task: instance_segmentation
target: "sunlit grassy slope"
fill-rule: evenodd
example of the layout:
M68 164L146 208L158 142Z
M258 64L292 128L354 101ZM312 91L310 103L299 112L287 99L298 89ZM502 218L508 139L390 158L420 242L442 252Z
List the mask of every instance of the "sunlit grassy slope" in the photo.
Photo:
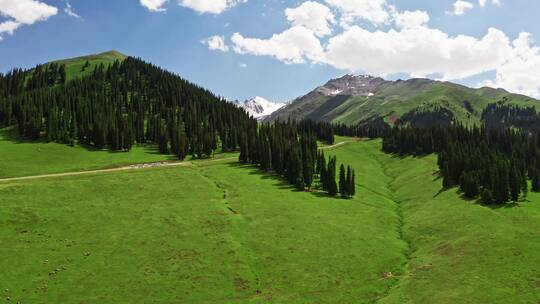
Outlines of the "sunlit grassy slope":
M96 66L100 64L107 66L113 63L117 60L121 61L128 57L127 56L117 51L109 51L103 53L91 55L56 61L53 62L56 63L61 64L66 66L66 80L68 81L77 78L83 77L91 74ZM88 60L89 66L83 69L83 68Z
M71 147L63 144L27 141L19 139L14 128L5 128L0 130L0 178L24 176L75 171L93 169L137 163L151 162L171 159L173 158L158 153L157 149L153 146L136 146L129 152L113 152L106 150L97 150L91 147L81 146Z
M427 111L437 108L445 108L451 111L459 122L470 124L479 124L482 112L488 104L497 102L506 97L508 103L523 106L532 106L540 110L540 101L521 95L511 94L503 90L497 90L489 88L473 89L449 83L434 83L426 89L418 91L414 88L398 85L390 87L373 97L351 97L341 105L325 115L325 119L348 124L354 124L371 117L376 116L386 117L388 119L397 118L410 111ZM471 105L472 111L465 106L465 101Z
M504 99L509 104L525 107L533 106L540 111L540 101L523 95L513 94L501 89L495 89L486 87L477 89L471 88L448 82L433 81L428 79L412 79L405 81L394 82L378 89L372 96L355 96L335 95L327 96L319 93L313 92L304 96L270 116L269 120L276 119L286 120L287 118L298 119L308 118L314 120L337 122L353 125L375 117L381 117L391 124L398 118L409 112L426 112L445 109L453 113L455 119L462 123L469 125L480 123L483 110L491 103L496 103Z
M15 303L227 303L537 303L540 299L540 255L540 196L535 194L517 206L493 209L460 199L455 191L439 192L441 183L434 174L436 169L435 158L396 158L380 152L380 140L350 143L325 153L337 155L338 161L353 164L358 174L357 196L351 200L331 198L322 194L296 191L278 178L262 174L256 168L238 165L234 160L219 162L201 162L192 167L157 169L19 182L0 182L0 287L4 297Z

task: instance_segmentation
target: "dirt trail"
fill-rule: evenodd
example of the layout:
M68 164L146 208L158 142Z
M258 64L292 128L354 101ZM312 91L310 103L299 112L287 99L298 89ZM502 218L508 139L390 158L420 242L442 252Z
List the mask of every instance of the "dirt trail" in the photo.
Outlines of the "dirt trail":
M187 162L160 162L136 164L115 168L80 171L48 174L29 176L6 178L0 178L0 183L5 182L29 180L60 177L85 175L90 174L94 174L114 172L154 168L167 167L187 167L199 164L206 164L228 160L236 159L236 157L229 157L231 158L216 159L203 161ZM331 150L336 149L350 142L351 141L343 141L330 146L321 147L318 149Z
M124 171L134 170L138 170L154 168L171 167L189 167L201 162L205 163L211 163L228 160L235 159L237 157L230 157L232 158L227 158L204 161L188 162L158 162L150 163L134 164L126 166L116 168L82 171L59 173L38 175L30 176L18 177L6 178L0 179L0 182L20 181L25 180L30 180L48 178L83 175L104 173Z

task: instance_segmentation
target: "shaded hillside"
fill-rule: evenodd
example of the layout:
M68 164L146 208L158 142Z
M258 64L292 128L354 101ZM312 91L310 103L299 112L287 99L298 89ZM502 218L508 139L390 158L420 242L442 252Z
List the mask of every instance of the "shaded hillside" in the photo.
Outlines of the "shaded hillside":
M352 125L374 117L380 117L392 125L401 117L406 114L410 116L416 112L424 114L432 109L443 110L449 113L458 121L468 124L476 124L480 122L483 110L490 104L503 100L507 103L513 105L532 107L540 109L540 104L537 100L523 95L513 94L501 89L483 88L475 89L452 83L436 81L428 79L416 79L389 81L369 76L346 75L340 78L331 80L326 84L295 100L290 104L269 116L266 121L309 118L314 120L343 123Z

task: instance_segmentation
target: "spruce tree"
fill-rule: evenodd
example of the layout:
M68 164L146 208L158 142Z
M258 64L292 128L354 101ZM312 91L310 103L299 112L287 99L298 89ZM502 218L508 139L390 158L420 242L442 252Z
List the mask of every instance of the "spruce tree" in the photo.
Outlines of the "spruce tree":
M356 170L352 169L352 174L351 185L350 192L351 196L354 196L356 193L356 188L355 175L356 177L355 172L355 171Z
M531 191L534 192L540 192L540 173L538 169L532 169L531 184L532 184Z
M348 185L346 179L346 175L345 168L343 164L340 165L339 174L339 191L341 195L343 198L347 198L349 195Z
M321 187L323 191L326 191L328 188L328 184L327 173L328 169L327 165L326 160L323 153L321 153L320 172L320 177Z
M335 156L329 161L328 168L328 169L326 173L327 183L327 189L329 195L334 196L338 193L338 187L336 181L336 158Z

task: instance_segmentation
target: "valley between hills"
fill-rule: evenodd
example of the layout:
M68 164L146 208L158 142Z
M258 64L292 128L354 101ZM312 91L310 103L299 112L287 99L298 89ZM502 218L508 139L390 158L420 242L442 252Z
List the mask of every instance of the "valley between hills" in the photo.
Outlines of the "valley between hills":
M0 298L9 303L540 303L540 192L536 191L538 146L535 126L537 117L535 99L500 91L463 89L450 89L455 99L444 101L449 84L430 83L428 89L400 103L395 95L365 112L332 116L338 109L366 107L397 86L408 88L415 81L387 82L368 77L348 76L354 82L376 81L381 93L373 88L366 94L354 90L339 98L326 96L346 88L317 88L317 102L310 101L296 122L277 119L291 109L298 109L303 97L266 117L271 123L260 122L240 108L183 79L137 59L114 52L52 62L31 70L1 76L0 83L0 214ZM505 182L506 198L498 196L499 181ZM483 123L494 128L492 133L473 127ZM495 170L489 184L483 179L492 166ZM442 88L446 93L430 99L426 96ZM391 117L405 120L395 129ZM483 156L487 161L477 164L476 159Z

